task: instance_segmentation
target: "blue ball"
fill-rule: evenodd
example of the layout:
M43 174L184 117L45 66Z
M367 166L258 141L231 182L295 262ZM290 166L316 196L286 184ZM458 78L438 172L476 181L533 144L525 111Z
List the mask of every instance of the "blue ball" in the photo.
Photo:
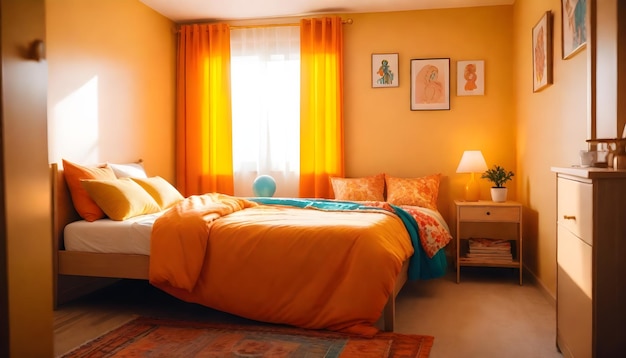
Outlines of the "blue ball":
M276 183L272 176L266 175L261 175L256 178L253 183L252 189L255 196L260 197L272 197L276 190Z

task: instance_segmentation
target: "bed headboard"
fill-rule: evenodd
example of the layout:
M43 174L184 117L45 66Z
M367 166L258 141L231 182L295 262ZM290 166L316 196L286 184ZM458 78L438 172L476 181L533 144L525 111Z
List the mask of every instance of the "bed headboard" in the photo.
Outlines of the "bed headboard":
M50 166L51 170L52 210L53 250L56 258L56 251L64 249L63 238L63 231L65 226L71 222L82 219L80 217L74 208L68 186L67 186L64 175L63 170L59 168L58 163L52 163Z
M101 276L95 275L90 272L84 275L79 273L59 274L60 268L59 260L65 249L63 242L63 232L67 224L81 219L80 215L76 212L69 189L67 185L63 171L56 162L50 165L50 177L52 196L52 239L53 291L54 298L53 303L54 310L60 304L74 299L116 282L118 279L107 276ZM74 271L77 264L75 260L70 260ZM67 261L68 257L65 255L66 269L68 264Z

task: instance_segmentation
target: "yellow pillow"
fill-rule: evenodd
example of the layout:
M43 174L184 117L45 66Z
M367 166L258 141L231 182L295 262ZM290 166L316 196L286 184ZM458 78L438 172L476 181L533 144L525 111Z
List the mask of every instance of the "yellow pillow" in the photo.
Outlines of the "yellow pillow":
M332 187L334 192L335 199L339 200L356 201L384 201L385 177L383 173L373 176L358 178L344 178L332 177L330 178Z
M161 208L161 210L164 210L184 199L183 195L173 186L166 180L159 176L147 178L131 178L137 183L147 192L152 196Z
M120 178L122 179L104 180L82 180L81 183L90 196L110 219L121 221L138 215L154 213L160 211L160 208L156 201L138 184L129 178Z
M417 206L437 210L437 200L441 174L436 174L418 178L398 178L387 176L385 178L387 194L387 202L394 205L404 205Z
M65 180L68 186L74 207L80 216L87 221L93 221L99 219L104 218L105 214L89 195L85 189L81 184L81 180L86 179L95 179L99 180L112 179L117 179L111 168L103 167L88 167L75 164L64 159L62 160Z

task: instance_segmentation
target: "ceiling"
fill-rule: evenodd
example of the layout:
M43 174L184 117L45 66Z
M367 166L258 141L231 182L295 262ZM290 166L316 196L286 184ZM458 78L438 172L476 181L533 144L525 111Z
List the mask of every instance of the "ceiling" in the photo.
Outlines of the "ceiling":
M175 22L188 22L192 21L261 19L282 17L305 16L328 13L336 14L351 13L381 12L449 8L502 5L512 5L515 0L173 0L140 0L141 2Z

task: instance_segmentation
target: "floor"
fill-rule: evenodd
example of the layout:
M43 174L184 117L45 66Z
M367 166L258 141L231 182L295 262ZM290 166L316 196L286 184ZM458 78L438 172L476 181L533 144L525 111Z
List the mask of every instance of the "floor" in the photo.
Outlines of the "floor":
M396 321L396 332L433 335L435 339L430 358L476 357L539 358L562 357L555 344L555 306L537 286L528 280L520 287L517 273L512 269L464 268L461 274L461 282L457 285L454 271L439 279L407 283L397 298ZM246 321L240 318L203 307L182 302L150 286L147 282L128 280L84 298L61 306L55 312L55 352L57 356L120 325L138 315L148 315L164 317L190 317L221 321Z
M527 279L521 287L519 283L519 274L512 269L499 269L471 268L463 268L460 283L456 284L456 275L452 272L443 278L430 281L409 283L403 290L397 300L397 332L407 333L430 334L436 338L430 357L435 358L475 357L540 358L562 357L556 346L556 317L554 303L549 300L541 289Z

